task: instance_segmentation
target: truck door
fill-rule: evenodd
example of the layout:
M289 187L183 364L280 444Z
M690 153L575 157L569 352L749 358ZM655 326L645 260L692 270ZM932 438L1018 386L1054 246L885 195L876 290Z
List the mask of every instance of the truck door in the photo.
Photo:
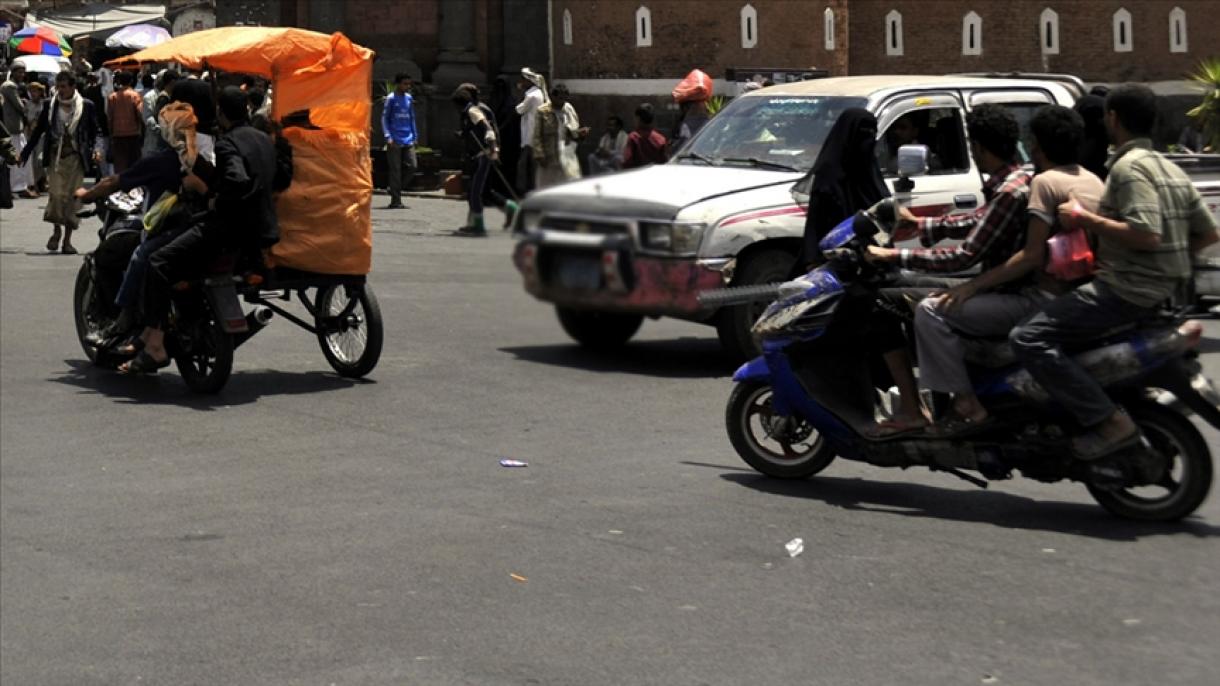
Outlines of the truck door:
M957 95L950 93L923 93L898 96L884 103L878 111L880 137L876 147L880 168L891 188L896 178L896 151L902 144L919 143L929 146L929 170L923 175L913 178L915 184L912 192L898 197L916 214L924 216L973 211L983 202L981 177L971 158L966 140L963 105Z
M1032 162L1027 147L1027 142L1030 138L1030 122L1035 111L1045 105L1056 104L1050 92L1039 90L977 89L967 94L970 109L985 103L1002 105L1014 114L1020 126L1021 135L1018 144L1018 151L1021 163L1032 171Z

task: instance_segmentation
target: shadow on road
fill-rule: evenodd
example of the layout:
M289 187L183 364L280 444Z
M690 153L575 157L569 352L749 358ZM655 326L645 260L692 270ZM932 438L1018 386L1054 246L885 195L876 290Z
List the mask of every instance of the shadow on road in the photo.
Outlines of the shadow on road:
M596 351L573 344L509 347L499 349L525 361L602 373L617 373L670 378L714 378L730 376L738 365L721 348L717 340L685 337L673 340L632 342L615 351Z
M1097 505L1037 500L1008 493L981 490L965 491L908 483L879 482L821 476L805 481L786 481L753 474L730 473L721 475L722 479L766 493L817 500L846 509L906 516L988 524L1005 528L1046 531L1120 541L1132 541L1151 536L1190 536L1205 538L1220 536L1220 527L1189 519L1178 523L1156 524L1125 521L1108 514Z
M67 370L49 379L54 382L79 387L82 393L95 393L123 403L174 405L208 412L218 407L248 404L266 396L310 394L345 389L359 385L376 383L370 380L348 379L329 372L284 372L272 370L234 371L222 392L214 395L196 394L187 389L178 375L167 370L155 375L133 377L120 374L112 370L103 369L81 360L65 360Z

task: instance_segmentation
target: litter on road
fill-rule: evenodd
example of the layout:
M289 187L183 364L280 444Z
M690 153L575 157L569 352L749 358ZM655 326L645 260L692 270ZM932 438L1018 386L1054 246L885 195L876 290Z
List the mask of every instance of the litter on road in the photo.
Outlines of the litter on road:
M795 538L784 545L790 557L795 557L801 554L804 549L803 539L799 538Z

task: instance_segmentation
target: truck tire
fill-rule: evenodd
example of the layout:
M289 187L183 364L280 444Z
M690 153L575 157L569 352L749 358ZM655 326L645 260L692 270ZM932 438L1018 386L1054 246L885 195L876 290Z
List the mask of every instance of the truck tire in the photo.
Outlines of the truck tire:
M556 306L556 310L558 318L565 332L583 346L597 350L612 350L621 347L639 330L643 320L642 315L581 310Z
M753 325L769 303L756 302L722 308L717 315L716 328L723 349L736 360L752 359L762 353L752 332ZM732 283L734 287L773 283L787 280L795 260L794 255L779 249L768 249L749 255L739 269Z

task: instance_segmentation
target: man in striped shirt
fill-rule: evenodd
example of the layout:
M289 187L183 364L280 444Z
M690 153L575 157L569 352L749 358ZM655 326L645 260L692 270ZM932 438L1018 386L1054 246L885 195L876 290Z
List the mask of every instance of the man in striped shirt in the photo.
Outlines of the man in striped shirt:
M1105 123L1116 150L1108 165L1110 170L1098 214L1085 209L1074 197L1057 208L1061 226L1086 229L1097 241L1098 272L1092 282L1054 300L1038 314L1011 332L1010 341L1016 354L1037 382L1088 431L1073 439L1073 451L1079 459L1094 460L1139 443L1139 430L1131 418L1110 399L1101 385L1063 350L1065 346L1092 342L1108 330L1155 316L1161 305L1181 292L1192 277L1192 254L1218 241L1216 222L1184 171L1152 150L1150 137L1156 117L1156 95L1146 86L1128 84L1111 91L1106 100Z
M990 175L982 190L987 203L972 213L945 215L918 219L905 208L899 210L902 218L897 227L899 234L915 229L924 248L900 249L873 246L868 249L873 262L891 262L911 270L944 274L963 271L981 263L984 270L1000 265L1024 245L1025 219L1031 176L1015 162L1020 128L1014 116L1002 106L985 104L974 109L967 118L971 152L979 169ZM932 247L946 239L965 239L959 245L950 247Z

